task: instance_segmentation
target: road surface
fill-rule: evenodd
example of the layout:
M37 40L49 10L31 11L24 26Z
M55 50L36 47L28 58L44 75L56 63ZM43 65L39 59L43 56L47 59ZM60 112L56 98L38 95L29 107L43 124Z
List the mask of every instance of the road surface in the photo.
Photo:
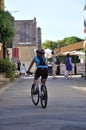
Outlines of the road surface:
M48 104L46 109L42 109L40 104L40 102L38 106L34 106L31 99L30 92L30 88L33 81L33 77L27 77L25 78L19 78L14 82L10 83L4 87L0 89L0 130L86 130L86 84L86 80L80 77L72 77L72 79L69 79L69 80L64 77L59 77L56 79L52 79L50 76L47 81L48 97Z

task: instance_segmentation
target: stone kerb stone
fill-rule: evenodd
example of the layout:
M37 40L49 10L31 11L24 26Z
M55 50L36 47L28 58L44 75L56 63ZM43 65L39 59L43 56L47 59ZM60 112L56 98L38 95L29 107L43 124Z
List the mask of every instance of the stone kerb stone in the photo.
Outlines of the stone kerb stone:
M0 81L3 82L1 81L6 81L6 82L10 81L10 78L6 78L5 73L0 73Z

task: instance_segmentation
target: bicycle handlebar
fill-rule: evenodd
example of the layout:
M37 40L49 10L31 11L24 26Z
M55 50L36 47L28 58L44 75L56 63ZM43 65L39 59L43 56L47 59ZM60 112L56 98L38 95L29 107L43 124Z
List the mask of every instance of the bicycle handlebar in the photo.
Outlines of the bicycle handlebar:
M27 71L28 74L34 74L34 72L29 71L31 72L29 72Z

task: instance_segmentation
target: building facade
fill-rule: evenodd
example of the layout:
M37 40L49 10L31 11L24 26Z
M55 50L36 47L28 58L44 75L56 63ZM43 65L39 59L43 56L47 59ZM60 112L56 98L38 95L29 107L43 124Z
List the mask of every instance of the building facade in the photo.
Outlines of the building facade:
M0 0L0 10L4 10L4 0Z
M12 42L14 44L12 46L14 47L18 45L18 44L22 44L33 45L41 46L41 29L38 27L37 26L36 18L32 19L34 20L20 20L14 21L14 25L15 35Z
M14 62L18 61L17 60L17 59L21 59L19 60L23 63L25 63L26 67L29 65L32 59L35 54L35 50L42 48L41 47L41 29L42 28L38 27L37 26L36 18L32 19L34 20L20 20L14 21L14 25L15 35L12 40L12 51L10 55L11 55L13 63Z

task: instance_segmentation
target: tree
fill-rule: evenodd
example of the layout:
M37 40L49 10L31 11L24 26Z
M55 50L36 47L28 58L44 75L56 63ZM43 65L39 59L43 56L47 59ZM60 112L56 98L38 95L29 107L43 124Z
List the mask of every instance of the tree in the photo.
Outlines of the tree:
M58 45L58 43L52 41L46 40L42 45L43 50L44 49L48 48L52 50L54 50Z
M74 36L69 37L65 38L64 37L63 41L65 45L67 45L75 43L82 41L83 40L79 38Z
M62 40L59 40L55 42L54 40L54 42L52 41L47 40L44 42L42 44L43 49L49 48L49 49L53 50L59 47L67 46L68 45L82 41L84 40L77 37L73 36L70 37L67 37Z
M0 41L2 42L3 46L3 57L5 60L6 56L6 46L12 39L12 38L14 35L13 23L14 19L8 11L4 11L0 10Z

